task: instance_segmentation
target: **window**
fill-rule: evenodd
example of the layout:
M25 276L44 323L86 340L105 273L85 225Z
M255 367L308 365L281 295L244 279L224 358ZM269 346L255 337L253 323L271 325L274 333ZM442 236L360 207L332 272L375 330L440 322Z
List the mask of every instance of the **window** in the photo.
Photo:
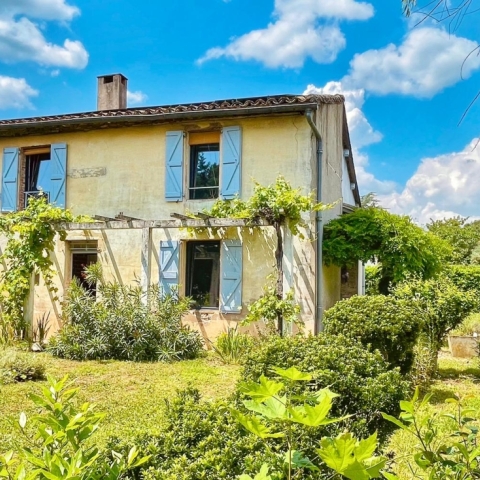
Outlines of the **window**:
M220 152L219 143L210 143L208 144L191 145L189 194L189 199L214 199L219 197L219 156Z
M23 199L20 197L21 206L26 207L28 203L28 199L32 197L37 196L42 193L47 196L48 202L50 199L50 181L51 175L50 171L51 157L50 151L43 153L28 154L28 150L25 155L25 167L24 184L20 186L23 187Z
M218 308L219 304L220 284L220 241L189 241L187 245L186 286L186 295L194 299L196 308L209 307L214 308Z
M88 284L85 278L85 268L98 262L98 255L97 251L98 247L97 241L79 241L77 242L70 242L71 260L71 279L76 278L82 287L88 292L96 296L96 286Z
M15 147L3 149L1 204L1 212L11 212L22 210L28 202L28 198L38 195L42 191L47 195L49 202L61 208L65 208L66 199L67 161L67 145L63 143L49 145L23 148Z

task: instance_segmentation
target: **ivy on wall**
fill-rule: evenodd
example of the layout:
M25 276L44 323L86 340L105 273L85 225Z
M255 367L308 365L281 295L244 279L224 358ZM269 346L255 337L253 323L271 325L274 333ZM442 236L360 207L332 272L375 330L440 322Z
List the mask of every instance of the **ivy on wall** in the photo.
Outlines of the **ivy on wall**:
M0 340L7 341L11 340L17 336L25 334L27 326L24 317L24 306L29 294L32 274L41 274L48 289L54 293L58 290L53 286L53 279L52 260L49 253L54 249L55 237L58 232L61 240L65 239L66 231L58 231L55 226L60 222L89 221L86 217L75 218L70 211L49 204L43 195L37 198L30 198L26 209L0 216L0 235L6 237L7 241L6 246L0 258L3 262L4 268L1 276L0 287L2 315L0 319Z

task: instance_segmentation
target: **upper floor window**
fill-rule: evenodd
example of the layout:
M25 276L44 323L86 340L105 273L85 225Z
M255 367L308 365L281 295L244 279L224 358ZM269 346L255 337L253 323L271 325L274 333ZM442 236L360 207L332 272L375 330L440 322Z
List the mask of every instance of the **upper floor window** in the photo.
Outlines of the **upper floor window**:
M219 184L220 148L219 143L209 143L207 144L192 145L190 148L190 170L189 193L189 199L214 199L219 197Z
M66 197L67 145L62 143L43 146L22 148L18 147L4 148L3 152L2 171L1 212L13 212L25 208L30 197L35 196L42 192L46 195L49 202L61 208L65 208Z

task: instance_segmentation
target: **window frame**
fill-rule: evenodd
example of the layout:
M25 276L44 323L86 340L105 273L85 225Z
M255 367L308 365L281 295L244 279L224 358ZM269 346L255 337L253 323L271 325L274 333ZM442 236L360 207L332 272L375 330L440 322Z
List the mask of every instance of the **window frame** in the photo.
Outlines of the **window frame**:
M187 187L188 193L188 200L217 200L220 196L220 187L221 174L220 170L221 166L220 149L220 142L216 142L214 143L202 143L189 145L188 179ZM218 152L218 177L217 181L218 185L214 186L198 187L194 186L196 181L198 161L198 154L208 147L207 151ZM202 190L207 191L216 189L216 197L198 198L193 198L194 192ZM209 147L218 147L215 151Z

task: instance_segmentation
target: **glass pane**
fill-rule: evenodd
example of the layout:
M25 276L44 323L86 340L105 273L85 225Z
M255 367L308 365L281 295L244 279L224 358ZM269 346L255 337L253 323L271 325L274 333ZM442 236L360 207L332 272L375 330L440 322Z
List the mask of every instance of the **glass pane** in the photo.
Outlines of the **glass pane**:
M51 183L50 166L51 162L49 158L49 160L44 160L40 161L40 164L38 174L37 182L35 190L41 190L45 192L50 192L50 181Z
M216 308L219 304L220 264L220 242L189 242L187 245L188 261L187 272L187 296L192 297L195 302L195 308L208 307Z
M217 198L219 191L219 144L207 144L205 145L198 145L192 146L191 158L190 183L190 199L204 199Z

